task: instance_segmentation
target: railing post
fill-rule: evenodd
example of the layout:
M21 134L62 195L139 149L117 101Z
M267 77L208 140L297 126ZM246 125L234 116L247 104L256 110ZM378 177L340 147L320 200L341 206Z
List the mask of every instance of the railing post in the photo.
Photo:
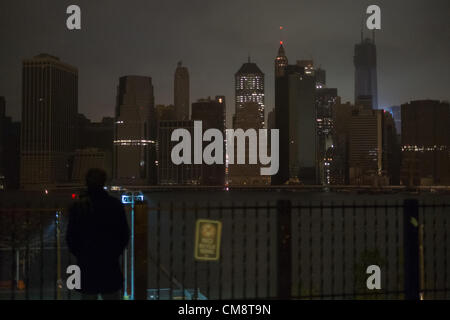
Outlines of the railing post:
M136 300L147 300L148 257L148 206L146 201L142 202L135 202L135 248L135 297Z
M280 299L291 299L292 274L292 252L291 243L292 239L291 228L291 202L288 200L278 200L277 203L277 266L277 297Z
M404 280L405 300L420 300L420 286L419 263L419 237L418 208L418 203L417 199L405 199L403 208L404 244Z

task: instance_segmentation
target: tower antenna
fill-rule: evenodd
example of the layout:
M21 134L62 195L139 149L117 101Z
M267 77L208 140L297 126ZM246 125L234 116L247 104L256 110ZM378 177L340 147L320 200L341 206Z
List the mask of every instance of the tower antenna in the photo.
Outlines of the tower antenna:
M282 40L284 40L283 33L284 27L282 26L279 27L280 33L280 45L283 45L284 41Z

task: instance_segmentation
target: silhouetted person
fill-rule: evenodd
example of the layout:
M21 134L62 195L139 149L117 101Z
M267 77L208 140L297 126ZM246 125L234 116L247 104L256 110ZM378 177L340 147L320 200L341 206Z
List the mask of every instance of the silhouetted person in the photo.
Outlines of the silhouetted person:
M81 271L81 287L80 291L83 295L83 299L96 299L99 294L105 299L120 299L121 290L123 286L123 275L119 263L119 259L128 243L130 234L124 208L119 200L110 196L104 189L106 174L102 169L90 169L87 173L86 178L87 192L69 208L69 220L66 239L70 251L77 259L77 263Z

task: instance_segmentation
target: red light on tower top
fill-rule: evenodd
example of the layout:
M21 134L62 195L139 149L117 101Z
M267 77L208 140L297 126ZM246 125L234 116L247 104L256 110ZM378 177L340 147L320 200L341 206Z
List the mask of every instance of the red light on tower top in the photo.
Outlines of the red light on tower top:
M280 45L283 45L283 41L280 41Z
M72 193L71 197L72 195L72 199L75 199L76 198L76 194L74 193Z

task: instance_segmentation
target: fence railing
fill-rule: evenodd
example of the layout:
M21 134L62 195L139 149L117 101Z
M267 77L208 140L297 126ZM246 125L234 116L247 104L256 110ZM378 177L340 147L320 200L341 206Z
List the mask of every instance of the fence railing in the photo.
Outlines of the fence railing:
M287 200L252 203L236 202L174 203L143 204L145 220L136 219L137 229L135 249L136 259L136 290L144 289L148 299L398 299L448 299L450 295L448 221L450 213L448 203L425 203L413 199L396 202L388 201L298 202ZM65 243L66 211L58 206L51 208L0 208L0 299L79 299L78 292L65 288L66 266L77 263L68 251ZM219 259L215 261L201 261L194 258L195 226L198 219L220 220L222 227ZM381 289L367 289L367 268L370 264L379 266L381 273ZM125 262L131 253L129 249L124 258L126 273L130 273L130 265Z

